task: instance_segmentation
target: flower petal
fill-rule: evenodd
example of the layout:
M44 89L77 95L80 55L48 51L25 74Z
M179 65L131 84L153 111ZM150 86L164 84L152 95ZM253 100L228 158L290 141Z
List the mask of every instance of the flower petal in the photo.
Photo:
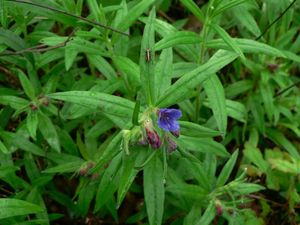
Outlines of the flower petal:
M180 128L178 121L174 120L170 123L169 124L169 131L173 131L172 132L179 130Z
M182 112L180 110L176 109L169 109L167 113L168 113L169 117L176 120L180 118L181 116L182 118Z
M162 118L159 118L157 122L158 122L158 126L164 130L167 131L169 131L169 128L170 126L168 122Z

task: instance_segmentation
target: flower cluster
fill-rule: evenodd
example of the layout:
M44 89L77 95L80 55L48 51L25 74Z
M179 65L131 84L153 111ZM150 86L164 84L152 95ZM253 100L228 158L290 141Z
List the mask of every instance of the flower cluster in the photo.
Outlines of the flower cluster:
M182 115L181 111L177 109L171 109L163 108L158 110L157 115L158 113L158 118L157 122L158 126L164 130L164 131L169 132L176 137L179 137L180 131L180 127L178 121L177 121ZM153 127L153 125L151 122L147 121L144 125L145 126L147 142L150 144L153 149L158 149L162 144L162 142L159 136L156 131ZM177 147L176 142L171 139L167 134L163 137L167 144L167 151L169 152L173 152L176 148Z

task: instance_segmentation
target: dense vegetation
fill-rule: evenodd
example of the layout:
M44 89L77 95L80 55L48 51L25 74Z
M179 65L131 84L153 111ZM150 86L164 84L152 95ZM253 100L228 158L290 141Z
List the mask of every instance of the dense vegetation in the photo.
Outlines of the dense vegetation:
M300 96L299 89L300 17L299 2L287 0L109 0L0 0L0 225L59 224L123 224L222 225L299 224L300 188L299 176L300 172Z

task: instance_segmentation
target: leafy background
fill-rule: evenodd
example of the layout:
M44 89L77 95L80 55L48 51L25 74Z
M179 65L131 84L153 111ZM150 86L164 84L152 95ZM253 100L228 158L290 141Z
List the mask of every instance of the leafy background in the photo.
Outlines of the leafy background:
M300 44L299 29L300 23L299 2L286 0L212 0L208 1L134 0L94 0L42 1L0 0L0 224L177 224L196 225L221 224L298 224L300 195L299 114L299 58ZM160 129L156 124L158 108L179 108L182 112L180 137L176 138ZM152 121L151 128L157 131L164 144L156 151L144 143L146 121ZM177 144L177 150L169 154L167 149L170 139Z

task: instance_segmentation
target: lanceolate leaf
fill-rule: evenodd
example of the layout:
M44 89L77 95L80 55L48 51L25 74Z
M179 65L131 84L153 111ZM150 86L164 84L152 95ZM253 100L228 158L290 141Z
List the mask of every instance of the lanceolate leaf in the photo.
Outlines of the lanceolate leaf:
M217 182L216 186L219 187L224 185L227 181L233 169L237 159L238 153L238 151L235 151L225 165L222 170L217 180Z
M242 39L234 38L235 42L244 53L262 53L267 55L281 57L286 58L287 56L283 52L278 49L264 43L259 42L254 40L246 39ZM207 47L212 48L221 49L225 49L230 50L230 47L226 44L224 40L220 39L216 39L209 41L206 43Z
M150 225L162 225L162 219L164 211L164 206L165 192L163 180L164 179L163 170L163 166L158 154L155 154L151 161L145 166L144 171L144 192L147 212Z
M227 45L231 47L233 51L234 51L238 54L244 59L245 57L242 51L238 45L237 45L235 41L223 28L216 24L211 24L211 26L219 35Z
M52 148L56 150L58 153L61 150L58 136L55 127L52 122L50 118L41 112L38 115L39 125L39 129L44 137Z
M36 138L36 132L38 125L38 119L37 112L35 111L30 111L28 114L27 118L26 119L26 123L28 132L31 137L35 140Z
M125 118L131 119L132 114L134 107L134 103L124 98L107 94L90 91L71 91L67 92L61 92L47 95L51 98L57 99L77 104L95 111L106 113L110 115L113 115Z
M22 200L15 199L1 198L0 201L0 219L2 219L17 216L30 214L42 212L45 210L41 208L41 207L35 204L30 203Z
M29 98L33 100L35 97L35 92L34 88L31 83L27 77L21 70L17 70L20 81L24 90L24 91Z
M300 159L300 157L299 153L297 149L282 133L277 130L269 128L269 129L266 130L267 136L273 141L279 145L280 145L288 151L291 155L297 159Z
M166 36L161 40L155 44L155 50L159 50L167 48L172 47L179 45L192 44L197 44L201 42L202 40L199 35L194 32L186 31L180 31L172 33L171 33L167 36Z
M180 121L180 131L182 135L193 137L201 137L199 138L212 137L219 136L220 134L220 132L216 130L213 130L209 128L196 124L191 122L185 121Z
M8 105L13 108L17 110L19 110L23 108L24 108L29 105L29 101L19 97L13 96L0 96L0 104L7 105Z
M206 209L201 218L197 223L196 225L207 225L211 224L211 223L214 218L216 214L216 212L215 205L213 200L212 199Z
M133 154L129 155L126 155L124 152L122 160L121 175L119 182L118 181L119 185L117 197L117 206L119 207L121 204L127 192L135 177L138 172L139 171L134 168L135 162L133 158L132 160Z
M142 44L141 42L140 63L140 76L141 82L145 97L149 106L155 103L155 79L154 75L155 71L155 65L154 38L154 27L155 13L155 9L154 7L151 11L149 16L147 20L143 35Z
M186 7L196 16L199 21L204 22L205 18L205 17L202 11L201 10L193 0L181 0L181 3Z
M122 20L122 22L116 28L122 31L126 31L139 16L146 11L149 6L155 1L153 0L141 0L143 1L139 1L138 4L137 4L129 10L127 15L126 18L127 19Z
M5 142L7 142L11 145L19 148L25 151L27 151L36 155L41 156L45 156L45 152L39 147L36 145L32 143L20 134L10 132L2 131L1 130L0 135Z
M212 108L213 114L216 121L218 127L223 136L225 136L227 125L226 101L225 96L224 89L219 79L216 75L212 75L211 77L206 80L203 84L206 93L208 97L210 107Z
M236 53L220 50L206 63L200 66L194 70L185 75L178 80L171 87L167 89L163 96L159 99L157 105L160 107L167 107L171 105L175 104L185 99L192 90L200 84L222 68L226 65L233 61L237 57Z

